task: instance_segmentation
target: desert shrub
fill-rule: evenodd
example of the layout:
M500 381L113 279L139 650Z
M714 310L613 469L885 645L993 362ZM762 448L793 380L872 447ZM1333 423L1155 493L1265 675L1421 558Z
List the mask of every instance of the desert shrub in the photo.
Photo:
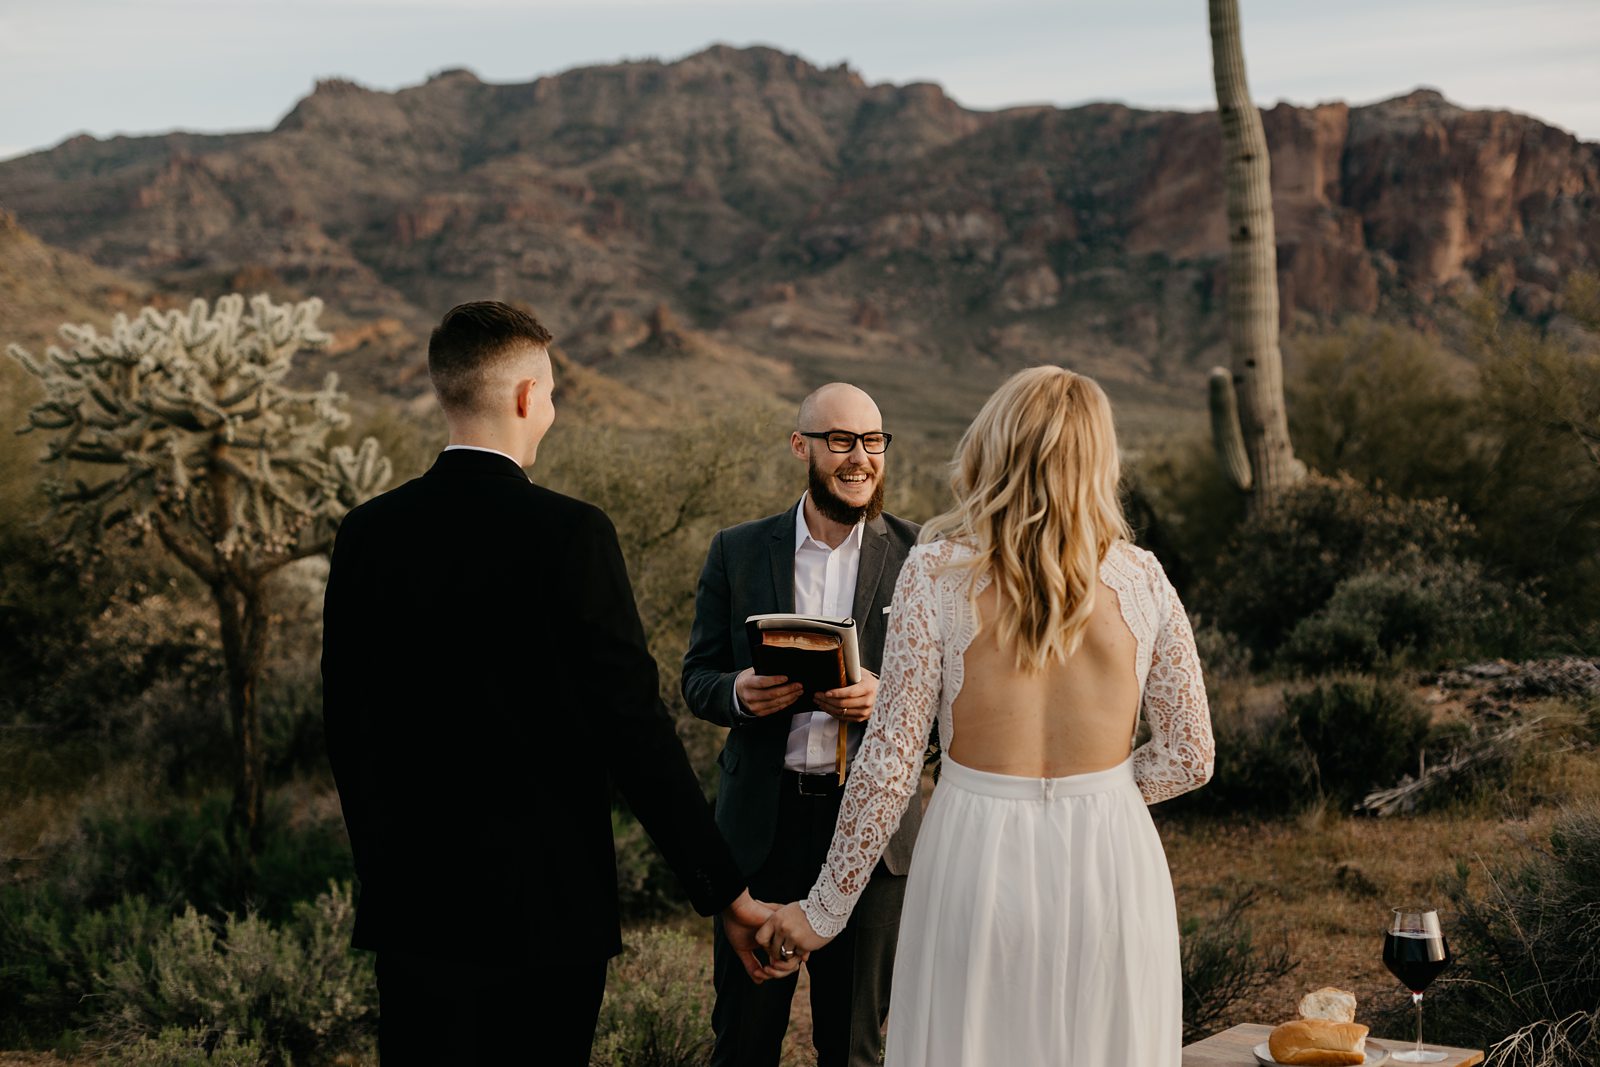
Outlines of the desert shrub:
M1212 776L1203 788L1186 793L1164 804L1162 809L1181 812L1282 814L1316 798L1313 759L1280 704L1252 708L1235 699L1212 704L1212 721L1216 752Z
M1419 562L1405 570L1367 570L1338 582L1323 607L1298 622L1290 632L1280 657L1288 664L1312 673L1343 669L1364 671L1489 654L1500 657L1516 657L1525 650L1528 636L1523 624L1537 610L1533 597L1488 578L1476 561L1449 560L1442 562Z
M618 873L617 883L620 909L625 921L657 917L686 911L687 899L679 881L637 820L625 809L613 808L612 825Z
M1522 862L1472 872L1463 863L1449 895L1457 915L1447 931L1455 961L1429 992L1428 1014L1430 1039L1458 1045L1492 1049L1488 1063L1505 1067L1579 1067L1600 1062L1600 861L1600 809L1591 802L1559 815L1545 845L1533 848ZM1383 1025L1392 1034L1408 1033L1410 1012L1400 1007Z
M112 965L142 951L170 921L169 914L139 897L126 897L96 911L86 911L51 888L31 885L0 888L0 1045L28 1044L88 1025L98 1005L99 979Z
M330 883L354 878L353 861L342 821L336 817L295 823L285 800L276 796L269 802L261 852L247 867L239 867L226 842L229 799L220 793L155 811L135 809L94 812L84 818L78 838L46 876L71 893L82 908L93 911L129 894L142 896L174 914L187 904L212 917L249 907L265 919L288 919L298 903L313 898Z
M257 915L230 916L219 922L188 908L152 941L147 954L122 957L105 970L97 1029L119 1039L148 1038L175 1027L187 1032L204 1031L206 1041L249 1036L276 1062L323 1063L339 1052L365 1045L373 1032L377 1007L376 986L370 957L350 950L354 911L350 887L334 886L314 901L299 904L288 921L276 926Z
M1393 325L1353 319L1332 333L1293 339L1294 372L1286 382L1286 397L1296 453L1313 471L1348 474L1364 485L1383 485L1403 497L1461 497L1463 487L1477 475L1478 455L1468 444L1474 433L1475 374L1472 362L1417 331Z
M698 1067L709 1059L713 1042L710 1023L711 959L709 947L680 932L660 927L629 935L624 952L612 963L590 1060L591 1067Z
M1237 636L1210 625L1196 616L1194 632L1196 647L1211 700L1216 704L1218 692L1224 684L1249 681L1250 676L1251 657L1249 650Z
M1131 458L1124 473L1125 511L1140 544L1156 553L1173 583L1187 598L1199 578L1210 571L1245 513L1245 496L1226 479L1208 437L1185 437L1158 443ZM1189 603L1189 608L1211 610L1205 604Z
M188 1030L174 1027L163 1030L154 1037L141 1037L132 1043L113 1048L103 1060L114 1067L264 1067L269 1061L255 1041L239 1041L235 1035L226 1034L219 1039L204 1026Z
M1408 690L1395 682L1360 676L1347 676L1328 680L1287 698L1286 718L1309 754L1316 784L1322 795L1348 805L1372 789L1393 784L1408 771L1415 770L1429 729L1429 715Z
M1575 330L1545 330L1507 318L1491 309L1482 316L1477 342L1480 370L1474 416L1492 462L1483 465L1482 476L1463 489L1458 498L1481 532L1486 557L1502 562L1517 579L1535 583L1546 596L1552 626L1582 647L1595 648L1600 641L1600 435L1600 334ZM1575 287L1592 289L1592 276Z
M1181 927L1184 1042L1194 1042L1230 1025L1234 1010L1294 970L1297 965L1290 955L1286 939L1267 947L1258 943L1255 928L1246 915L1257 901L1253 890L1235 891L1212 916L1186 918Z
M1600 342L1591 313L1600 287L1592 274L1573 277L1563 298L1564 315L1542 326L1506 314L1505 300L1486 293L1467 299L1458 327L1446 331L1446 343L1397 327L1352 321L1333 333L1291 339L1293 372L1285 384L1296 453L1312 468L1407 498L1453 500L1475 527L1475 555L1517 584L1531 586L1545 598L1544 626L1567 643L1592 648L1600 637L1600 469L1594 427L1600 414Z
M1411 573L1434 561L1465 558L1472 529L1456 508L1445 501L1411 501L1367 489L1350 480L1313 477L1285 494L1280 502L1247 518L1236 530L1221 558L1202 584L1199 601L1222 629L1235 633L1260 652L1274 652L1299 622L1325 607L1343 580L1366 571Z

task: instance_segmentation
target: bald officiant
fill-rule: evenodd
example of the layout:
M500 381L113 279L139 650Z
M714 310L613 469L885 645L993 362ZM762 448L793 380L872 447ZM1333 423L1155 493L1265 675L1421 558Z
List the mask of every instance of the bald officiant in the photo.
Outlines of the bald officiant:
M874 708L890 603L901 566L917 537L918 525L882 512L885 462L891 440L874 399L853 385L832 382L809 395L800 406L789 449L808 471L808 488L793 508L724 530L714 536L698 585L694 626L682 673L683 694L695 715L731 729L718 760L721 771L715 818L756 898L768 900L804 899L825 860L843 793L840 763L853 760ZM819 1067L866 1067L880 1062L904 884L922 812L914 803L892 839L843 935L809 958L814 1041ZM863 678L858 684L819 694L804 693L798 684L754 673L744 626L747 616L778 612L856 619ZM777 1067L798 977L750 984L718 921L715 927L714 1067Z

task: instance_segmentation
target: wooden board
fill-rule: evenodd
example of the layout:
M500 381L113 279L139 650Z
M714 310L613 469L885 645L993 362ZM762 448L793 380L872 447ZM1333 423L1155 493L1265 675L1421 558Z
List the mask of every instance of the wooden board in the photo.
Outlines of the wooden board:
M1246 1023L1237 1026L1184 1048L1182 1063L1183 1067L1258 1067L1252 1049L1266 1040L1273 1027L1267 1025ZM1484 1054L1480 1051L1425 1044L1424 1049L1446 1052L1446 1058L1432 1067L1472 1067L1483 1062ZM1410 1042L1392 1038L1382 1038L1383 1043L1393 1051L1400 1051L1412 1047Z

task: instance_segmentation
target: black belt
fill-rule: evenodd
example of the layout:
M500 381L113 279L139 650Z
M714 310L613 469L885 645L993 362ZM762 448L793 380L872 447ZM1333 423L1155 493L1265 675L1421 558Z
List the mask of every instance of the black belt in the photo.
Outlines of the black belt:
M844 787L840 782L836 772L820 773L802 773L784 768L782 775L782 785L785 790L794 789L799 795L807 797L835 797L841 795Z

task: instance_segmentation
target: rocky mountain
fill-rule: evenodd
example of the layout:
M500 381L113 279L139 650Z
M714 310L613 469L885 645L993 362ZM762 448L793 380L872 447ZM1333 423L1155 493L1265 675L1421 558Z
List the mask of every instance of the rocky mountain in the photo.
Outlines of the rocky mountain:
M664 375L688 389L796 389L839 372L881 386L938 372L979 392L1012 364L1063 359L1154 400L1196 406L1200 371L1219 355L1224 215L1216 117L1105 105L982 112L962 108L934 85L869 85L848 68L821 69L772 49L715 47L675 63L631 62L500 86L454 70L394 94L324 81L272 131L221 136L83 137L0 166L0 204L47 243L170 294L240 289L319 294L364 338L337 360L375 386L405 395L420 390L420 337L451 303L485 296L525 301L552 324L573 359L649 393ZM1600 264L1600 149L1524 115L1460 109L1430 90L1369 106L1276 107L1268 111L1285 320L1360 312L1420 318L1461 287L1491 279L1532 317L1554 312L1563 275ZM661 344L660 307L680 344Z

